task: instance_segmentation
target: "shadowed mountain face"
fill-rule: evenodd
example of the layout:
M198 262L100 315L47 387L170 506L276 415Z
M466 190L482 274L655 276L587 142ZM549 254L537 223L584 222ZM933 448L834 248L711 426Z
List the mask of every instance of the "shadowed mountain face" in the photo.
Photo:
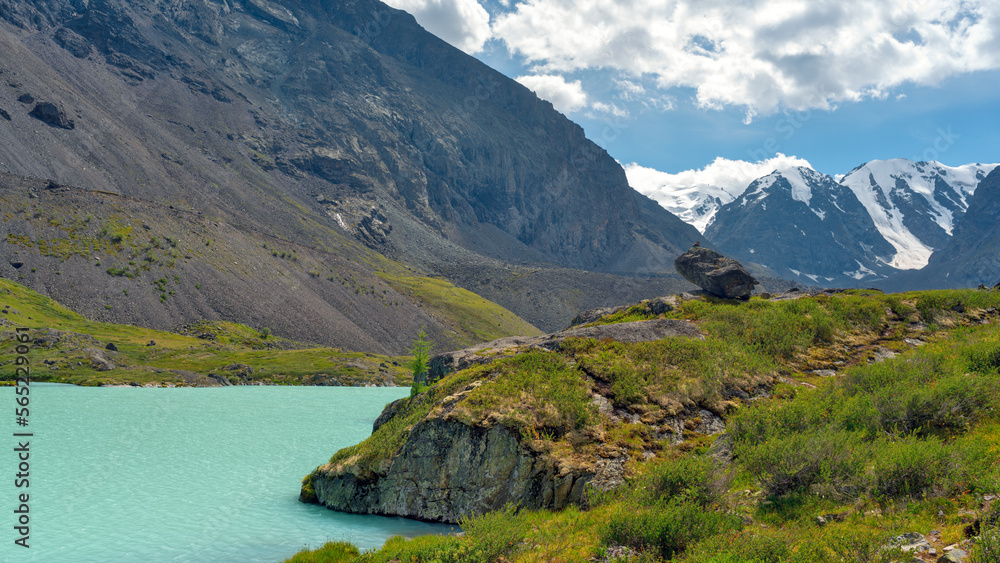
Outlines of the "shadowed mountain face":
M196 214L233 228L232 241L251 234L287 241L374 268L362 245L425 272L447 271L466 281L485 264L501 272L507 263L633 274L671 273L673 259L700 237L697 231L628 187L622 168L604 151L586 139L582 130L525 88L425 32L408 14L368 0L270 2L266 0L214 1L51 0L36 2L0 1L0 171L143 200L156 208ZM581 308L606 304L607 296L596 291L571 297ZM38 281L58 295L66 281ZM518 297L510 298L516 313L531 317L531 306L517 311ZM141 318L146 308L136 305L130 314ZM564 296L557 306L568 310L570 297Z

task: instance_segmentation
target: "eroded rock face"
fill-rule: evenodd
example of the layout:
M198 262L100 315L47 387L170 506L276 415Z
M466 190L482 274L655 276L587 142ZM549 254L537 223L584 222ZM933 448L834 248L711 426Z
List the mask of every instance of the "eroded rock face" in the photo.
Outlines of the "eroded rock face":
M684 278L700 287L704 290L719 297L734 299L748 299L755 285L759 285L759 281L754 278L741 264L712 250L695 246L675 259L675 268Z
M328 466L321 467L312 482L318 503L338 511L403 516L443 522L456 522L464 515L482 513L510 503L529 509L558 509L583 500L585 484L594 476L590 472L562 469L525 448L511 431L500 425L490 427L470 426L457 421L437 418L423 421L414 428L407 441L384 474L360 475L349 468L337 470Z

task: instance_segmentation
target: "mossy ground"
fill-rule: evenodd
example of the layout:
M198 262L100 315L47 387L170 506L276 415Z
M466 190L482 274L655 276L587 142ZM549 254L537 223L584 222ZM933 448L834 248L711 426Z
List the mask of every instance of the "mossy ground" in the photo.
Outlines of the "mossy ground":
M33 342L30 358L33 380L90 385L126 384L187 385L198 383L182 372L203 376L214 373L232 378L236 372L242 372L244 382L274 384L323 384L356 385L391 382L397 385L409 385L412 377L406 366L408 357L392 357L311 346L268 335L265 331L230 322L201 322L187 328L180 334L131 326L90 321L50 299L9 280L0 279L0 349L13 349L14 328L26 327ZM87 349L96 349L117 365L112 371L100 371L92 365ZM0 364L6 367L0 374L0 382L13 380L13 355ZM251 366L253 374L242 368L226 370L227 366ZM113 354L104 348L112 343L119 349Z
M541 335L541 331L508 310L467 290L458 287L445 279L418 276L399 267L381 269L377 275L402 295L407 295L444 317L448 325L457 327L460 339L471 344L492 340L511 335Z
M884 547L890 537L911 531L928 535L937 550L963 540L966 525L1000 510L1000 501L987 501L1000 492L1000 292L965 290L887 294L859 291L772 301L755 298L746 304L707 299L684 302L664 316L693 320L706 335L705 341L675 339L635 345L602 341L570 341L556 352L532 352L452 374L400 406L399 414L364 443L337 453L325 470L357 464L376 472L393 456L414 424L428 416L457 417L473 424L502 424L518 429L529 446L564 460L629 453L627 482L605 494L592 491L589 507L556 512L503 510L462 521L465 535L391 540L380 550L358 554L339 547L299 554L303 561L591 561L774 562L891 561L902 555ZM710 408L726 418L727 434L710 436L691 431L657 440L659 419L692 407ZM974 562L985 563L1000 546L1000 535L985 523L982 538L973 549ZM615 421L598 412L590 396L605 395L619 412L638 416L639 422ZM626 310L610 321L640 320L650 315ZM826 525L816 524L819 515L834 515ZM813 374L813 370L835 370L835 376Z

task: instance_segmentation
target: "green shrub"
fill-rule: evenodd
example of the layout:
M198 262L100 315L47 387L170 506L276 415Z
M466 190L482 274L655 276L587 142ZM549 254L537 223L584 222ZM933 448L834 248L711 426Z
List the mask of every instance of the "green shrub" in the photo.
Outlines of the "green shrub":
M716 466L716 462L710 457L685 456L677 459L660 462L653 465L644 480L645 486L654 501L667 501L677 498L684 498L699 505L706 506L718 501L728 484L725 474Z
M330 541L318 549L311 551L307 549L301 551L291 558L285 561L285 563L346 563L354 561L360 554L358 548L348 542L338 541Z
M762 487L769 496L777 497L798 493L812 492L835 498L850 498L859 492L867 448L860 436L855 433L832 430L817 430L811 432L772 438L766 442L746 449L743 455L744 464L751 472L760 476Z
M519 514L510 506L503 509L476 517L461 519L460 525L464 533L463 537L453 536L422 536L408 540L398 536L389 539L379 551L364 553L359 560L372 563L402 562L413 563L482 563L506 560L524 547L523 539L531 526L529 522L530 513Z
M622 545L645 552L652 552L664 559L669 559L680 553L699 540L737 529L741 526L741 519L734 515L724 514L685 499L674 499L665 505L655 508L636 508L624 506L615 511L602 531L601 542L604 546Z
M750 533L746 530L736 534L725 534L712 537L700 542L691 548L686 559L687 563L786 563L792 555L789 546L791 539L783 535L762 535L756 532Z
M981 534L977 539L974 548L970 551L969 563L997 563L1000 559L1000 527L994 526L981 530Z
M871 448L872 462L869 490L874 497L895 498L907 497L920 498L932 495L936 491L941 492L952 488L957 465L954 452L939 440L934 438L921 440L914 437L909 437L899 442L879 441Z
M829 300L829 308L832 315L842 326L854 329L871 330L877 330L883 327L885 320L885 304L879 299L866 297L858 295L844 294Z

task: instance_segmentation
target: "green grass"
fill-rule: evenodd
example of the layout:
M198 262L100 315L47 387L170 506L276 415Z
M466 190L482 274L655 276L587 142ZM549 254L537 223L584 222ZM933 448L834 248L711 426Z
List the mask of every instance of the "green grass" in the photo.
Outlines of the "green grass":
M539 335L541 331L508 310L467 290L458 287L444 279L418 276L404 273L401 268L381 269L377 275L400 294L409 296L417 302L436 311L447 319L449 325L456 327L458 340L470 344L492 340L511 335Z
M374 473L384 470L414 425L447 411L449 417L476 425L502 424L518 431L523 443L544 455L581 460L603 451L627 452L630 457L625 485L603 494L591 491L589 508L556 512L503 510L467 520L489 522L492 530L511 530L509 550L482 551L482 536L392 539L380 550L316 561L469 561L467 554L476 552L482 561L587 561L627 549L629 561L798 563L856 561L887 563L904 559L886 543L901 533L941 531L937 550L963 539L963 528L981 513L983 495L1000 494L1000 327L986 309L1000 305L1000 293L969 290L888 295L863 290L773 303L755 298L744 304L708 299L686 302L664 316L693 320L706 335L705 341L673 338L642 344L570 339L556 352L531 351L451 374L410 400L369 440L335 454L331 461L341 470L353 464ZM691 407L710 408L725 418L735 458L726 465L706 455L716 438L685 431L680 443L657 442L653 436L664 418ZM994 561L1000 548L1000 533L986 514L982 541L973 551L975 561ZM617 407L640 417L640 423L616 422L596 413L589 396L599 391ZM901 352L897 357L869 365L875 345ZM838 377L816 377L807 372L818 364L835 366ZM614 314L619 322L649 317L640 307ZM815 523L820 514L841 514L824 527ZM739 401L736 390L756 399ZM927 343L916 348L906 338Z
M405 367L405 358L344 351L339 349L310 347L269 335L247 326L228 322L202 322L189 327L186 335L132 326L91 321L50 299L9 280L0 279L0 305L6 306L8 312L1 315L0 347L9 348L13 340L13 327L27 327L33 341L55 330L59 342L51 346L33 345L31 355L32 375L35 380L91 385L136 383L185 385L185 379L174 372L180 370L205 375L209 373L233 374L223 368L237 364L252 366L255 372L248 375L249 380L275 384L324 384L333 380L342 385L362 385L381 379L380 370L386 370L397 385L409 385L410 376ZM91 366L87 348L103 350L109 342L118 348L117 354L102 352L118 366L115 370L101 372ZM13 369L0 372L0 381L10 381L13 377ZM51 369L44 361L50 361L58 369ZM146 345L155 340L156 346Z

